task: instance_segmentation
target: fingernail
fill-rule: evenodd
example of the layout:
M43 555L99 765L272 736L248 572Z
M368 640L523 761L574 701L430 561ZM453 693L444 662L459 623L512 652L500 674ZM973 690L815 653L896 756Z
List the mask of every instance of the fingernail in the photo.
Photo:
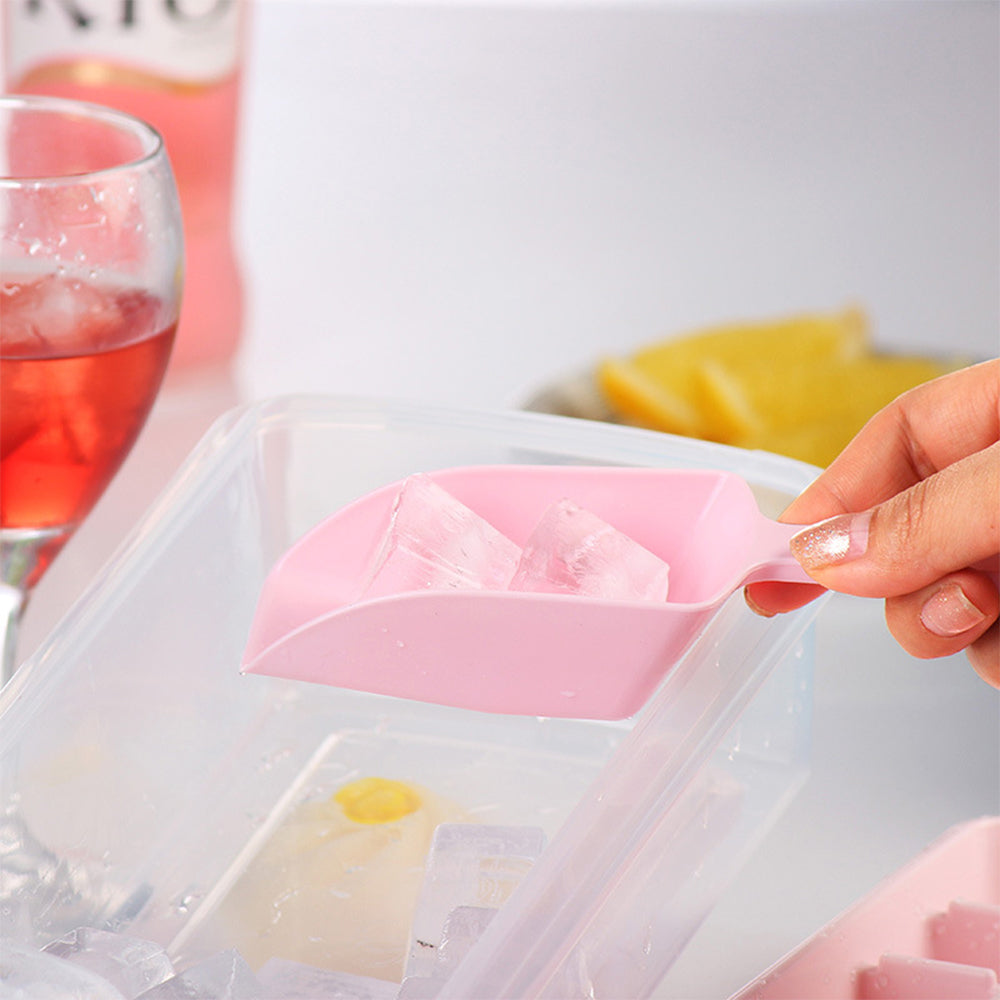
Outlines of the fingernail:
M770 618L775 616L775 612L770 611L763 608L754 600L750 591L749 587L745 587L743 592L745 601L750 610L761 617Z
M805 569L817 569L855 559L863 555L867 549L871 511L862 513L839 515L806 528L794 535L790 543L792 553Z
M950 637L962 634L982 623L986 616L969 600L960 586L955 582L945 584L926 601L921 611L920 618L925 628L936 635L943 637Z

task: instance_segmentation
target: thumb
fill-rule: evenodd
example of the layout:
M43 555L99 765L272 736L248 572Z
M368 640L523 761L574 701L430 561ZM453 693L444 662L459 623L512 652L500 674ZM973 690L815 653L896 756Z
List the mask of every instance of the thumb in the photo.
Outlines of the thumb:
M815 580L830 589L865 597L892 597L912 593L960 569L973 566L996 574L1000 541L1000 445L993 445L945 468L868 511L838 515L800 531L791 541L792 553Z

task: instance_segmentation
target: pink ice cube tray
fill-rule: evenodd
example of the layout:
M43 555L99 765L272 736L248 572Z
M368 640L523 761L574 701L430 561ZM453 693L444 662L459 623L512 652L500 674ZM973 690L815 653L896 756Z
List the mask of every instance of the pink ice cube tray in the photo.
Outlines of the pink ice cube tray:
M968 1000L998 1000L1000 989L1000 817L987 817L955 827L730 1000Z

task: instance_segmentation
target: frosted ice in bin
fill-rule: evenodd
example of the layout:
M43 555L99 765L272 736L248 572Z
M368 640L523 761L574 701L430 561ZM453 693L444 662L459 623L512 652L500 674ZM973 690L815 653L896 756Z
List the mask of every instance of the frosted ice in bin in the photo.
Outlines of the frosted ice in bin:
M446 974L461 962L472 947L479 939L497 912L496 908L471 906L459 906L450 912L444 925L436 959L437 972Z
M90 970L10 939L0 940L0 996L17 1000L130 1000L103 978Z
M416 590L467 589L503 590L507 588L520 559L520 547L422 473L407 478L394 504L390 522L361 597L367 599Z
M531 592L562 593L621 600L665 601L667 597L669 565L629 537L569 499L563 499L547 509L527 541L511 584L511 590Z
M445 921L439 943L434 950L432 968L428 962L429 975L409 976L402 983L397 1000L424 1000L435 997L456 967L462 962L470 950L478 941L498 911L491 907L459 906L450 912Z
M249 966L239 953L233 949L218 953L186 969L177 975L140 995L136 1000L278 1000L265 993Z
M545 848L546 839L543 830L535 827L514 827L443 823L436 828L425 865L424 878L412 924L409 957L406 967L406 977L426 977L433 973L438 951L443 942L446 921L457 908L467 906L497 909L504 903Z
M265 963L256 975L261 988L268 1000L396 1000L399 987L397 983L322 969L278 958L272 958Z
M162 946L153 942L103 930L84 927L46 945L44 951L105 978L129 1000L175 975L173 965Z

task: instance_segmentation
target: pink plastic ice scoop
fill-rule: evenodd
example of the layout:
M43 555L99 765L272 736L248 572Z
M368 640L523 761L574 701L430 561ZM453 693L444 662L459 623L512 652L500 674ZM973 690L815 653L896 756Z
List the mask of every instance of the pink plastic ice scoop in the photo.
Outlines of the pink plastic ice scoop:
M455 468L429 473L429 478L520 548L525 545L547 508L568 498L670 565L668 601L626 600L558 593L484 589L426 589L391 592L371 580L403 482L392 483L343 507L306 534L278 561L265 580L242 661L243 672L283 677L488 712L597 719L620 719L635 715L716 610L733 592L752 580L812 582L789 552L789 539L797 529L763 516L746 481L724 472L621 467L501 465Z

